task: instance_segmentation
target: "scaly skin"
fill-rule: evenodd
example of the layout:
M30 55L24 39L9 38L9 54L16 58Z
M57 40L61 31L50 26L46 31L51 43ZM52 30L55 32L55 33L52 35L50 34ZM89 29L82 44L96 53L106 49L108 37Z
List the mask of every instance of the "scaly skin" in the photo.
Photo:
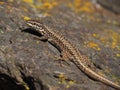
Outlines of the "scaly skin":
M44 40L44 39L48 40L48 42L55 46L60 52L61 54L61 58L59 59L66 60L70 60L83 72L94 79L103 83L118 90L120 90L120 86L105 78L96 73L87 67L87 65L85 65L87 62L84 63L84 61L88 61L89 60L84 60L87 58L83 58L78 49L77 49L67 40L61 35L57 33L50 29L49 29L40 22L39 22L35 20L28 20L27 23L27 25L31 27L41 34L43 36L39 38L42 40Z

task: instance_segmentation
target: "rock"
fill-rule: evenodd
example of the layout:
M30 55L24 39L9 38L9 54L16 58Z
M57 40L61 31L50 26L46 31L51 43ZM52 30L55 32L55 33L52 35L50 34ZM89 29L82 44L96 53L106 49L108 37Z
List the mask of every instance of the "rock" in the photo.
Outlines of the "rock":
M105 8L111 11L112 11L117 14L120 14L120 0L97 0L99 1L97 2Z
M30 18L32 19L36 19L40 20L47 26L51 29L61 34L77 47L81 53L89 58L92 63L96 66L95 72L102 74L112 81L120 83L119 76L120 76L119 69L120 69L119 64L120 63L119 56L120 51L119 48L120 44L119 43L119 35L120 33L119 26L120 19L115 15L109 15L105 13L104 14L96 11L91 13L86 11L92 11L89 7L91 4L85 0L83 7L77 1L73 2L68 0L53 2L41 2L33 0L18 0L2 0L0 3L0 62L0 90L47 90L99 90L114 90L114 89L99 82L95 81L87 76L76 67L72 62L68 61L68 65L66 62L62 62L62 67L59 62L55 61L60 54L58 50L54 46L49 43L45 41L41 41L34 36L41 36L32 29L33 28L28 27L25 20ZM76 9L79 9L78 12L76 12Z

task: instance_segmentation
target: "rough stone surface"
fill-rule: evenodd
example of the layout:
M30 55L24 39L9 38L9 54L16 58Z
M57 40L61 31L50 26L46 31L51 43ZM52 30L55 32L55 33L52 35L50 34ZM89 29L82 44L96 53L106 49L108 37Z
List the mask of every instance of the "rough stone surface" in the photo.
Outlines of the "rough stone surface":
M120 0L98 0L98 3L102 5L104 7L111 11L112 11L117 14L120 14Z

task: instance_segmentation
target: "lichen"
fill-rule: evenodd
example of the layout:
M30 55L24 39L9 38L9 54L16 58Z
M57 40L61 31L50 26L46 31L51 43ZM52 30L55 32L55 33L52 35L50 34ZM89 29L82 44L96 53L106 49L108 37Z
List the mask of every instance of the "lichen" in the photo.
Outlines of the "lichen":
M92 49L100 51L101 50L100 46L96 43L92 41L86 41L88 42L84 42L84 46L92 48Z
M69 2L68 6L74 10L76 12L89 12L90 13L94 11L93 8L93 7L92 3L88 0L83 0L85 1L81 0L74 0L72 4L72 2Z

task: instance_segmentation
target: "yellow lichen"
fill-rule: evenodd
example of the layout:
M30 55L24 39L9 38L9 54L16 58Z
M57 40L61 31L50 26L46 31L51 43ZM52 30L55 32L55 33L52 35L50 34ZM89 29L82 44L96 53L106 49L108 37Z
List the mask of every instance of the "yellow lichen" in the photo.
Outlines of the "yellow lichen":
M89 13L93 12L93 7L92 3L88 0L83 0L85 1L81 0L74 0L74 2L72 4L71 2L67 5L70 7L74 10L76 11L74 12L91 12Z
M54 6L57 6L59 4L56 2L52 2L53 7Z
M114 48L116 47L119 35L118 37L118 33L115 33L115 31L112 35L112 43L111 47Z
M41 43L39 42L41 41L36 41L37 44Z
M26 16L24 16L24 20L30 20L30 18Z
M120 34L112 30L104 30L104 35L99 36L99 40L107 47L109 47L113 49L115 48L119 49L120 47L119 48L120 44Z
M71 85L75 83L74 81L69 81L70 86Z
M99 40L103 43L107 42L106 41L105 37L100 37Z
M111 77L114 81L115 79L115 83L118 84L119 84L120 78L119 78L116 76L112 74Z
M58 78L59 76L59 80L60 82L58 83L62 84L66 84L65 78L66 79L65 75L61 73L62 74L59 74Z
M118 53L115 55L118 57L120 57L120 54Z
M38 9L43 9L45 11L51 10L53 8L58 5L56 1L57 0L51 0L53 1L47 0L43 0L45 1L39 0L37 1L39 2L35 4L35 7Z
M22 0L25 2L29 3L33 3L33 0Z
M9 2L13 2L15 0L8 0Z
M0 4L4 4L4 2L0 1Z
M92 3L88 2L84 4L84 6L79 9L80 11L91 12L93 11L89 8L91 8L91 4Z
M53 8L52 4L51 4L47 2L43 4L43 7L47 9L49 9Z
M89 42L85 42L85 44L86 46L94 49L100 51L101 49L97 43L88 41Z
M117 50L118 53L120 50L120 34L114 30L113 30L106 29L102 31L105 33L96 34L98 35L94 34L92 36L98 39L99 41L100 39L100 41L104 46L105 47L106 47ZM119 54L118 54L114 56L119 56Z
M94 33L93 36L94 37L98 37L98 35Z

